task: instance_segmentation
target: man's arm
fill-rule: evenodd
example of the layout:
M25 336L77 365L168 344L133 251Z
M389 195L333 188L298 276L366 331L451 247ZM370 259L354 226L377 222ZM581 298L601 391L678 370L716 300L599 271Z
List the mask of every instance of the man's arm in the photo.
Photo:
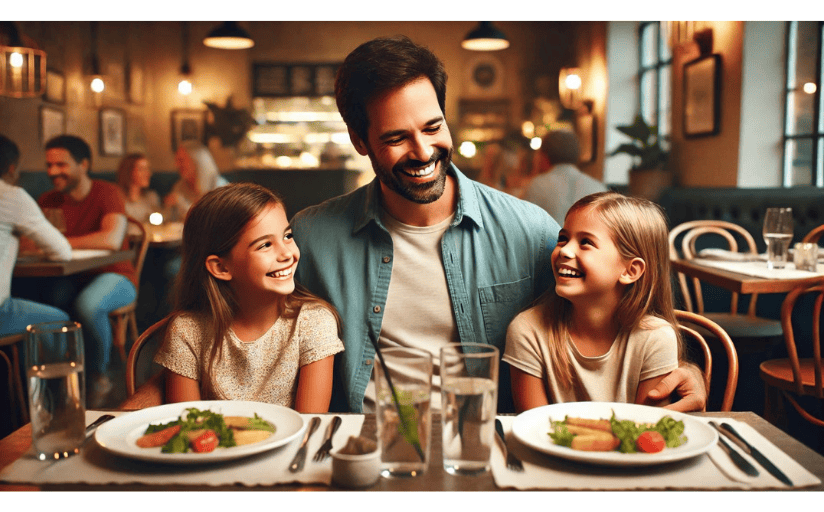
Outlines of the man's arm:
M80 236L72 237L68 237L69 242L74 249L98 249L117 250L121 249L126 232L127 226L127 220L125 215L121 213L106 213L101 220L101 229L97 231Z
M646 395L648 400L654 402L667 398L674 392L679 396L680 400L665 406L666 408L682 412L705 411L707 402L707 391L704 385L703 374L698 367L690 363L682 362L680 367L674 370Z

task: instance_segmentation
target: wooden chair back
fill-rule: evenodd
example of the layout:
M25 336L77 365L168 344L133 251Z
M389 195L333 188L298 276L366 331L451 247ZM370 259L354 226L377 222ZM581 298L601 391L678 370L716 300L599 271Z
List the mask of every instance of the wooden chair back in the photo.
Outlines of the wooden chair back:
M8 349L0 350L0 360L6 368L7 381L4 385L8 392L7 402L9 406L7 417L9 428L13 431L29 422L28 401L24 391L23 377L20 372L20 351L18 347L24 340L24 333L19 333L0 337L0 347L8 347Z
M701 237L710 234L718 235L726 241L728 250L735 252L740 252L736 235L745 242L745 246L741 252L757 256L757 248L752 235L742 227L730 222L715 220L697 220L680 224L671 230L669 234L669 247L670 259L694 259L698 253L696 241ZM700 279L692 278L692 287L688 286L687 277L678 271L677 276L681 293L683 297L687 311L696 312L700 314L704 314L704 305ZM748 309L747 316L755 316L757 298L757 294L752 294ZM730 314L736 314L738 309L738 293L733 292L730 305ZM677 240L682 234L680 251L677 245ZM693 305L693 296L695 301Z
M127 330L132 339L136 339L138 335L136 314L137 304L137 299L131 303L112 311L109 315L112 327L113 346L117 348L122 360L126 357ZM142 223L131 217L127 216L127 238L130 247L135 253L133 264L135 271L137 286L137 295L139 298L139 283L149 244L149 233Z
M713 361L709 343L696 326L710 332L721 344L726 354L728 363L728 371L720 411L731 411L737 387L739 368L737 352L730 337L723 328L711 320L695 313L676 309L676 317L684 343L695 342L699 344L703 353L704 365L703 370L705 388L709 394L711 381L713 374Z
M823 224L816 227L807 234L806 234L802 240L803 243L817 243L824 232L824 224Z
M128 396L132 396L136 391L137 387L163 369L151 360L163 342L168 324L171 317L167 316L146 329L137 339L130 350L126 363L126 387Z

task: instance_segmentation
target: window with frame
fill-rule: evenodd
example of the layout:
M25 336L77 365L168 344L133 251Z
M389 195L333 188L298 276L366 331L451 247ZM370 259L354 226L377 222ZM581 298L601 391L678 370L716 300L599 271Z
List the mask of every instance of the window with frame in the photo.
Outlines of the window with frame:
M824 62L822 55L822 42L824 22L818 21L789 21L787 29L786 90L784 136L783 183L785 187L811 185L824 188L824 105L821 92L822 69Z
M642 22L639 26L639 47L640 53L639 64L639 102L641 113L647 123L658 127L659 139L664 143L669 140L671 129L671 77L672 55L666 39L666 22L657 22Z

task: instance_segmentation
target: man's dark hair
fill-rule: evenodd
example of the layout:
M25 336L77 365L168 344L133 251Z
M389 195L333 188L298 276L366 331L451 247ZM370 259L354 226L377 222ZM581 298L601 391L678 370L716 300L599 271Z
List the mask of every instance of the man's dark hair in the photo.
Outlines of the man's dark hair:
M10 139L0 134L0 176L4 176L9 170L12 165L16 166L19 162L20 154L18 146Z
M337 73L335 84L335 92L338 109L347 126L354 131L356 135L366 142L369 123L366 111L368 102L383 93L402 86L422 77L428 78L434 87L440 108L445 112L445 100L447 76L442 62L427 48L413 42L406 36L399 35L394 37L379 38L363 43L349 54Z
M78 137L70 135L61 135L53 138L48 141L45 146L46 150L57 148L67 150L77 164L81 163L83 159L88 159L90 169L92 157L89 145L82 139Z
M580 156L579 144L577 136L572 131L566 130L553 130L546 134L542 140L541 149L546 155L552 165L565 163L572 164L577 164L579 160Z

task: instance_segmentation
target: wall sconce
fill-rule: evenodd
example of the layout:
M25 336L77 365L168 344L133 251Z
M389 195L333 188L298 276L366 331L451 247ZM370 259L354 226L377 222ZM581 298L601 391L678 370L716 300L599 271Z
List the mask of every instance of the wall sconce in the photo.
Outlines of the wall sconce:
M234 21L227 21L210 32L203 41L204 45L214 48L225 49L245 49L254 46L254 41L248 33L244 30Z
M565 108L572 110L577 110L583 103L581 91L582 85L582 77L580 68L564 68L560 70L559 81L559 95L561 103Z
M34 42L27 38L25 43L14 22L0 22L0 95L17 98L30 98L41 96L45 90L46 74L46 53L36 48Z
M502 50L508 48L510 44L505 35L488 21L482 21L477 28L468 33L460 45L465 49L475 51L493 51Z
M178 85L178 90L182 95L187 96L192 93L193 87L191 80L191 67L189 63L188 41L189 39L189 25L187 21L183 21L182 24L181 36L182 40L182 61L180 71L182 78Z

